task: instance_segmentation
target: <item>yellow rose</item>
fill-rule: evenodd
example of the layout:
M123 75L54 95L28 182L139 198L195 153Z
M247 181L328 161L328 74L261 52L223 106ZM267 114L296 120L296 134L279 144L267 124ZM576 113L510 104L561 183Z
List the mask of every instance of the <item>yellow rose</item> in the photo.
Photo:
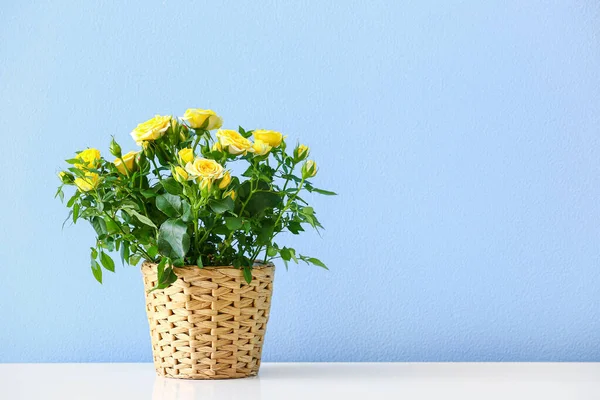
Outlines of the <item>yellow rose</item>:
M169 127L171 123L171 116L163 116L157 115L149 120L143 123L137 125L137 126L131 133L132 137L138 145L143 145L144 142L149 141L153 141L163 136Z
M81 161L74 166L80 169L84 168L96 168L100 159L101 155L99 150L92 148L90 148L83 151L76 155L76 159Z
M207 189L205 190L210 190L212 186L212 181L208 179L207 179L200 181L200 187L202 190Z
M231 176L229 171L225 172L225 173L218 186L220 190L221 189L225 189L231 182Z
M211 150L212 151L217 151L221 152L223 150L220 142L215 142L212 147Z
M154 158L155 152L155 150L152 142L144 141L141 146L146 157L150 159Z
M270 145L262 141L257 139L254 143L252 148L254 153L257 155L261 156L267 154L272 148Z
M80 191L85 192L92 190L98 186L99 180L99 175L96 173L87 173L84 178L79 177L74 180L75 184Z
M67 184L72 184L74 181L74 177L72 174L62 171L58 173L58 175L62 183Z
M315 176L317 172L317 167L316 163L312 160L309 160L303 165L302 170L302 176L304 179Z
M224 194L223 198L225 198L229 196L233 200L235 200L237 196L235 190L232 189Z
M253 133L255 140L259 140L267 144L272 147L276 147L280 145L283 139L282 133L276 131L259 129L260 130L254 130Z
M181 119L187 122L190 127L195 129L202 128L206 130L211 130L220 128L222 125L222 119L215 112L211 110L195 109L187 109L184 115Z
M294 155L296 163L297 162L301 161L307 157L309 152L309 147L306 146L302 144L300 144L294 151Z
M218 130L216 135L222 148L227 148L230 154L238 155L252 150L252 143L247 139L237 132L233 130Z
M203 158L197 158L192 162L188 162L185 167L186 172L188 173L189 177L211 182L212 181L223 177L224 171L223 167L218 163L216 161Z
M181 183L187 181L189 176L185 169L180 166L176 166L174 169L173 175L175 179Z
M179 151L178 154L182 164L184 165L188 163L188 162L192 162L194 158L193 149L189 148L184 148Z
M121 174L127 175L127 171L132 172L134 171L134 164L135 158L139 152L132 151L119 158L114 159L114 165Z

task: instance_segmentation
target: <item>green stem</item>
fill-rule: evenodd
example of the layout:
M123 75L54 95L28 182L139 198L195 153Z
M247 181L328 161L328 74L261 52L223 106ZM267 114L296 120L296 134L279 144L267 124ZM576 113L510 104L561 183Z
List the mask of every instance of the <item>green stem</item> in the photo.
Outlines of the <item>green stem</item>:
M200 240L200 243L203 243L208 237L210 233L210 230L205 230L205 232Z
M257 250L252 254L251 258L250 258L252 262L254 262L260 253L262 249L263 246L259 246Z
M253 190L252 180L251 182L250 193L245 201L242 205L242 207L240 210L239 216L243 218L243 213L253 194L257 192L257 190Z
M105 211L103 213L109 218L118 226L124 237L128 234L123 230L123 229L116 219ZM142 248L136 243L134 243L134 244L138 251L139 252L147 258L147 259L152 261L152 257Z
M293 162L290 172L286 175L288 175L288 179L287 177L283 187L282 192L285 192L286 189L290 181L290 180L289 176L291 175L297 164L296 162ZM302 181L303 183L303 180Z
M274 225L276 227L279 222L284 214L289 208L293 200L294 200L301 190L305 181L305 180L303 177L296 191L293 195L288 197L288 201L284 207L281 211ZM272 239L275 236L272 236L271 241Z
M126 186L122 186L123 189L128 193L130 197L137 200L139 205L142 207L144 215L150 219L147 208L145 203L145 199L138 196Z
M151 162L154 167L154 172L157 176L160 182L162 183L162 178L160 174L160 172L156 163L154 159L152 157Z
M198 219L197 214L195 211L193 216L194 228L194 235L195 241L194 239L196 250L199 254L199 234Z
M196 133L196 139L192 148L194 155L195 153L196 149L202 137L205 133L206 131L203 130L201 134Z
M112 220L122 233L123 237L124 237L129 234L124 231L122 227L114 217L110 215L107 211L103 210L102 213ZM149 260L152 260L152 256L151 258L148 253L136 243L134 243L137 250ZM97 189L95 189L93 193L95 194L97 203L98 202L100 202L100 195Z
M246 206L254 193L258 191L258 187L255 191L253 188L253 182L251 179L250 183L251 187L250 188L250 192L246 200L242 205L242 207L239 213L239 217L243 218L243 213L246 207ZM223 243L225 244L231 240L233 236L234 232L235 231L231 231ZM229 245L229 247L234 247L231 245ZM224 246L223 250L226 248Z

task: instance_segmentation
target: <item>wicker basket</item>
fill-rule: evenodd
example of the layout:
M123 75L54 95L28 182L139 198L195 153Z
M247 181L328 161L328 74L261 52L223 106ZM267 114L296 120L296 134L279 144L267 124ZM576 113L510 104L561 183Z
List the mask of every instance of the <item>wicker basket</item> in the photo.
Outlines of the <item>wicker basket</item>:
M173 285L163 290L149 291L157 284L157 263L143 262L142 270L146 292L146 307L150 330L155 368L159 376L187 379L213 379L240 378L256 375L259 369L263 342L270 310L274 265L255 266L252 272L253 280L249 285L244 280L241 270L230 267L192 267L174 268L178 278Z

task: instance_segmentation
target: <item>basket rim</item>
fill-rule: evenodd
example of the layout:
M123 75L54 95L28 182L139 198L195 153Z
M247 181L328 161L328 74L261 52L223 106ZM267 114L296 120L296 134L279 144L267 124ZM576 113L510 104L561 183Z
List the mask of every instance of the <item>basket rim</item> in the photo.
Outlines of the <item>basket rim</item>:
M196 265L183 265L185 266L175 267L175 269L192 269L190 268L199 269L205 269L203 270L212 269L229 269L240 270L232 265L224 266L204 266L200 268ZM263 269L270 268L275 269L275 265L271 262L264 264L264 262L261 263L260 260L256 260L252 268L255 269ZM143 260L142 267L145 266L154 267L158 266L158 263L147 260Z

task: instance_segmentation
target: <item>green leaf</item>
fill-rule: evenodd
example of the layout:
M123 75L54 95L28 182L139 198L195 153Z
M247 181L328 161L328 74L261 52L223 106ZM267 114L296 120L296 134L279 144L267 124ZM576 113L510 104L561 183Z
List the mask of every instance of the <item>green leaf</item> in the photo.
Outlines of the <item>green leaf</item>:
M311 216L314 215L314 209L311 207L303 207L300 211L302 214Z
M165 266L167 262L167 258L165 257L163 257L159 263L157 267L157 279L158 283L159 283L163 282L164 278L164 272Z
M319 259L312 257L308 257L310 258L302 258L309 262L317 266L324 268L324 269L328 270L327 266L321 261Z
M175 273L173 268L169 268L168 271L167 277L165 282L167 286L171 285L173 283L177 280L177 276Z
M175 259L172 261L172 265L178 267L182 267L186 264L185 263L183 258L177 258L179 259Z
M302 215L304 220L310 224L313 228L317 229L317 227L321 227L322 229L322 225L319 222L314 213L314 209L311 207L303 207L299 209L299 213Z
M61 202L64 202L64 194L62 190L62 186L58 188L56 193L54 197L56 198L57 196L59 197Z
M72 165L76 165L77 164L85 162L82 159L78 158L72 158L70 159L64 160L68 163Z
M128 241L123 241L120 251L121 258L123 265L128 264L129 262L130 252L129 245L130 245Z
M189 248L190 242L190 238L187 232L187 225L179 219L167 219L161 226L158 233L158 247L161 255L173 259L184 258Z
M296 255L295 250L296 249L284 247L279 251L281 258L285 261L289 261L293 259L297 264L298 262Z
M150 257L155 258L158 254L158 247L156 246L150 246L149 248L148 246L147 252Z
M192 213L190 204L184 199L177 195L166 193L156 197L156 204L157 208L161 211L167 216L171 218L176 218L180 217L185 222L190 222L192 218Z
M274 208L280 205L282 200L278 194L271 192L255 192L252 196L248 202L245 209L247 211L252 215L260 214L260 213L269 208Z
M92 217L90 221L92 226L94 229L98 236L105 235L108 233L106 223L103 218L97 217Z
M156 197L156 207L166 215L171 218L175 218L181 216L182 212L182 202L180 197L172 194L166 193Z
M161 183L166 192L173 195L180 195L182 192L182 186L173 178L166 178L161 181Z
M85 178L85 174L87 174L82 170L78 168L69 167L68 170L78 177L83 178Z
M132 218L129 214L127 214L126 210L121 210L121 216L125 222L127 224L131 224Z
M170 268L166 268L164 276L164 281L161 285L162 289L169 286L177 280L177 276L174 271L174 270L171 266Z
M104 220L106 225L107 231L110 234L120 232L119 226L116 222L109 218L105 218Z
M115 192L109 191L110 192L106 192L102 197L102 200L103 202L107 202L115 197Z
M141 259L141 255L137 254L136 254L129 256L129 264L133 266L137 266Z
M243 222L242 218L236 217L226 217L225 220L225 224L229 230L233 231L241 228L243 224Z
M252 166L249 166L241 175L241 176L246 177L252 177L253 175L253 170L254 170Z
M299 201L305 204L305 205L309 205L308 204L304 199L297 195L296 194L295 200Z
M291 233L295 234L298 234L304 230L300 223L296 221L291 221L287 223L287 228Z
M185 222L187 223L191 221L193 216L192 213L190 204L185 200L182 200L182 212L181 219Z
M149 198L156 197L157 195L157 193L152 190L146 189L148 190L143 190L140 192L145 198Z
M227 235L231 232L230 231L225 224L214 227L210 232L218 235Z
M204 267L202 259L202 255L198 256L196 263L199 268L203 268Z
M79 196L79 192L76 192L68 201L66 205L68 207L72 207L75 202Z
M136 217L139 221L145 224L154 228L157 228L155 224L147 217L141 214L135 210L129 208L125 211L129 214Z
M274 229L274 221L266 220L262 222L261 228L257 236L256 240L256 244L261 245L266 245L270 244L271 239L273 235Z
M79 216L80 205L77 202L73 207L73 213L72 218L73 216L73 222L75 223L77 220Z
M106 241L101 246L111 252L114 251L115 251L115 242L113 238L109 237L107 237Z
M282 174L281 176L282 178L292 180L297 183L301 182L302 179L292 174Z
M102 270L99 264L94 260L92 260L91 267L94 278L101 284L102 284Z
M284 261L290 261L291 259L291 254L288 248L287 247L283 247L279 252L281 257Z
M298 260L296 256L295 249L291 248L288 248L289 251L292 259L293 259L296 264L298 263Z
M250 192L250 187L251 185L249 180L245 180L238 188L237 191L238 195L241 200L246 200L246 199Z
M337 195L337 193L330 191L325 190L316 188L312 188L312 191L317 193L330 196Z
M112 272L115 272L115 267L114 262L110 256L106 253L102 252L100 255L101 262L104 267L108 270Z
M150 291L153 291L159 289L163 289L169 286L177 280L177 276L174 271L172 267L166 267L168 268L164 268L164 272L161 276L162 279L158 279L157 286Z
M253 131L246 131L240 126L239 125L238 131L243 137L248 138L251 136Z
M243 274L245 281L249 284L251 283L252 279L252 267L246 266L244 267L243 268Z
M223 199L219 200L217 200L213 199L209 200L208 204L213 211L218 214L220 214L224 213L228 211L233 211L234 207L234 202L229 196Z

